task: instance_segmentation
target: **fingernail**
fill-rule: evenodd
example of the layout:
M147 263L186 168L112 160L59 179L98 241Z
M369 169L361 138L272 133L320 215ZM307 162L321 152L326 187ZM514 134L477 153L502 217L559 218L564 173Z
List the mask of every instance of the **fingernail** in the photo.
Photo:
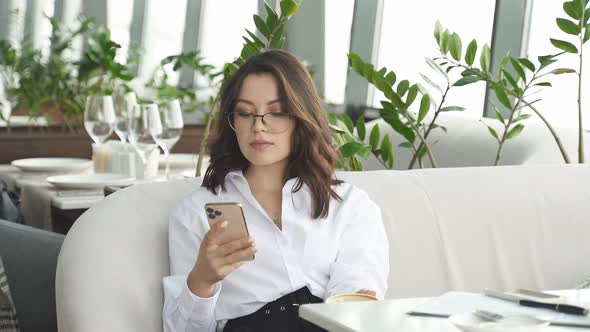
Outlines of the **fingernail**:
M248 240L250 243L254 244L255 242L253 238L251 236Z
M227 227L228 223L228 222L229 221L225 220L221 223L220 227L224 228Z

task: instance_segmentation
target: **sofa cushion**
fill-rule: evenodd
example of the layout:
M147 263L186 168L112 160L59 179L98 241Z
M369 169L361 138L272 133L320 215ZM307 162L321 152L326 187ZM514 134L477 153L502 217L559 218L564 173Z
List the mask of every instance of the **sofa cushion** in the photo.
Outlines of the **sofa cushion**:
M0 258L0 332L18 332L18 321L15 307L12 298L8 282L8 278L5 271L1 255Z

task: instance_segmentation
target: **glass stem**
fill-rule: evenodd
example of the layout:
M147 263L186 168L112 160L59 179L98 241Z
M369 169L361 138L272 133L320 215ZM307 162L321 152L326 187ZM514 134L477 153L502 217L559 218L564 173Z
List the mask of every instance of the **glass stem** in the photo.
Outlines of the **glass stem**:
M163 149L165 158L165 162L166 166L165 167L165 176L168 181L169 178L169 170L170 162L169 160L170 152L168 149L164 148Z

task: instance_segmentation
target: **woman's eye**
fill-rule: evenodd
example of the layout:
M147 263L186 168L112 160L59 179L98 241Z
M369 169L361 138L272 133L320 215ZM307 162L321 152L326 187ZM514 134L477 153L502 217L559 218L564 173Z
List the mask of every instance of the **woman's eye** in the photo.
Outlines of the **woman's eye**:
M243 117L245 118L250 117L252 113L248 112L247 112L240 111L236 112L239 117Z
M270 114L274 117L283 117L287 116L287 113L283 112L271 112Z

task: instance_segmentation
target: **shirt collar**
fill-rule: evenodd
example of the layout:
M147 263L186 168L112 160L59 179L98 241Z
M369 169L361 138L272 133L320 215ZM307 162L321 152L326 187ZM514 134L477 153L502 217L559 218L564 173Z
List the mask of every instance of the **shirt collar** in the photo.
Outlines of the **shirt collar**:
M224 181L230 181L240 188L240 185L247 185L249 190L249 185L241 169L234 169L227 174ZM284 184L283 191L288 188L290 188L289 192L293 192L294 189L299 178L295 176L295 178L290 179ZM306 184L303 182L301 189L310 192L310 191Z

